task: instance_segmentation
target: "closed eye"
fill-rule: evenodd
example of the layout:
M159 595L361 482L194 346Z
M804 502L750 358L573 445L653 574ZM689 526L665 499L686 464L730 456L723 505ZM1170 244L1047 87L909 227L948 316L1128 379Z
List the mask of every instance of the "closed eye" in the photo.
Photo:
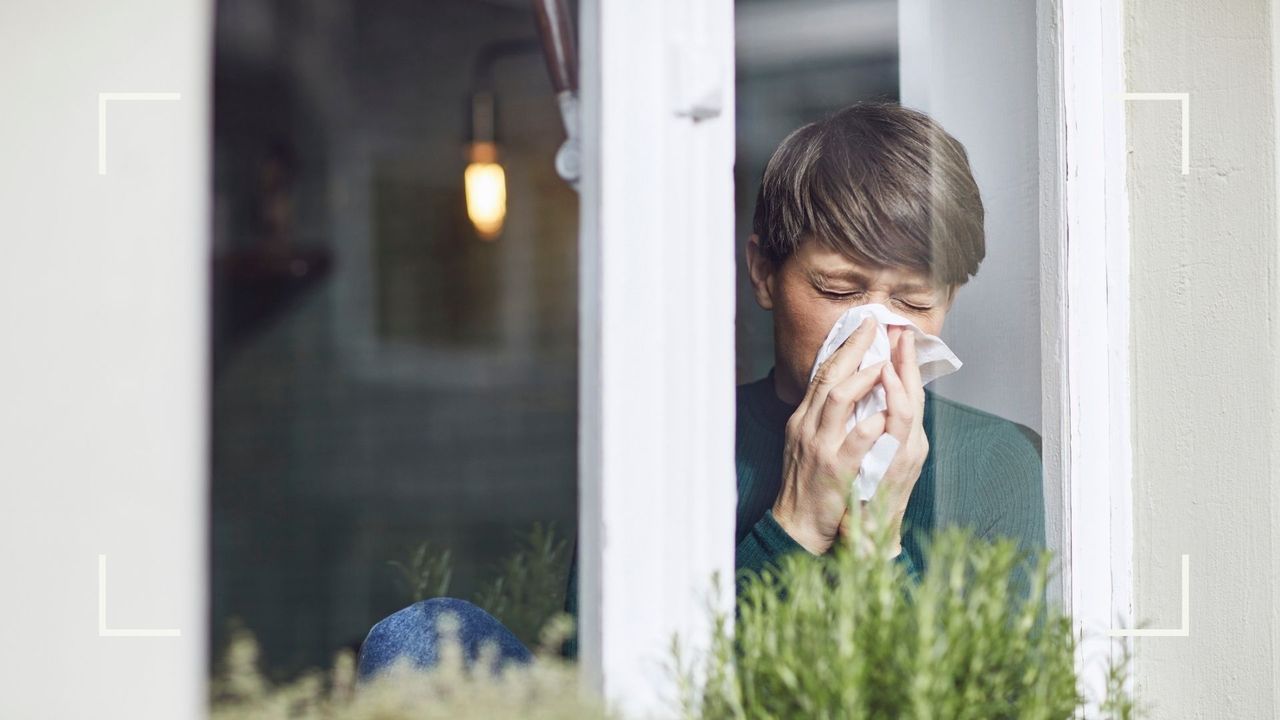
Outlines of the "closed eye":
M851 300L864 293L860 291L841 292L822 290L821 294L829 298L840 301Z
M862 291L839 292L824 290L821 291L824 296L837 301L850 301L866 293ZM926 313L933 309L929 306L922 306L906 302L900 299L894 298L894 302L910 311L918 313Z
M895 299L895 301L909 309L913 311L922 313L930 311L932 309L931 307L915 305L907 302Z

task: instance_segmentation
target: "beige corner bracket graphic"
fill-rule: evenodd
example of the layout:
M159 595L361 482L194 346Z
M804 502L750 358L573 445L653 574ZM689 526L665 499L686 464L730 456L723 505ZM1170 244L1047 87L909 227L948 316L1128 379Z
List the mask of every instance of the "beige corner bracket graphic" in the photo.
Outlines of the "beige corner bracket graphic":
M1134 629L1112 628L1107 631L1107 635L1111 637L1189 637L1189 555L1184 553L1181 557L1181 624L1180 628L1156 629L1149 628L1141 629Z
M1190 126L1189 103L1189 93L1125 93L1123 98L1127 101L1142 100L1169 101L1179 101L1181 105L1181 127L1182 157L1181 174L1185 175L1189 174L1189 148Z
M116 93L107 92L98 94L98 174L107 175L106 157L107 133L107 104L111 101L155 101L180 100L181 94L174 92L152 92Z
M103 554L98 554L98 634L102 637L179 637L181 634L179 629L117 629L107 627L107 605L106 601L107 593L107 556Z

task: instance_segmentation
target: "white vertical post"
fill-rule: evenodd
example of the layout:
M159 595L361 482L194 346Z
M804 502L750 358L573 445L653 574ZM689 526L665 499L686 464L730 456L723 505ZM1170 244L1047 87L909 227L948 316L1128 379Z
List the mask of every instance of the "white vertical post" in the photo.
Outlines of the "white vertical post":
M1069 600L1080 645L1079 660L1087 694L1100 699L1105 685L1105 665L1113 649L1106 630L1132 624L1132 515L1129 368L1129 246L1124 113L1123 6L1101 0L1063 0L1056 35L1043 40L1061 42L1061 162L1065 231L1059 241L1061 294L1064 302L1062 427L1065 524L1068 535L1064 566L1070 569Z
M638 4L583 0L581 14L583 146L581 266L580 435L580 633L582 666L594 688L630 715L670 712L673 684L666 670L674 634L693 651L706 647L713 575L720 575L719 609L731 610L735 519L734 408L733 8L731 0L657 0Z

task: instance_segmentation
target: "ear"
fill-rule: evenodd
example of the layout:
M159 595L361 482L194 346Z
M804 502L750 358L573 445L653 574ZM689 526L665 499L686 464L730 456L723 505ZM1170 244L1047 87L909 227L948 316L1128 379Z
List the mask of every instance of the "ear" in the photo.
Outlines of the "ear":
M752 234L749 238L746 249L746 255L748 270L756 301L764 310L772 310L774 302L774 286L776 275L776 269L773 262L766 257L760 244L758 235Z

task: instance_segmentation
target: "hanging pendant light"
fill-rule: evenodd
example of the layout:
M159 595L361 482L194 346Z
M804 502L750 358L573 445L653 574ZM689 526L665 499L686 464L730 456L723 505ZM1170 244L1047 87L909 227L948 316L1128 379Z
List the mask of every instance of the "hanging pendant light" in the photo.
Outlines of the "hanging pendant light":
M464 183L468 215L479 237L484 240L495 240L501 233L506 213L506 185L504 168L497 162L497 146L491 142L478 142L471 145L469 163L464 173Z
M565 0L533 0L540 39L521 39L496 42L482 49L475 62L469 111L470 133L467 151L468 164L464 172L464 188L468 216L480 239L492 241L501 235L505 219L507 194L505 171L500 162L496 136L496 111L491 67L498 58L542 50L567 136L556 155L554 164L559 175L577 190L579 166L577 54L573 44L573 31Z
M495 240L501 235L506 213L506 183L505 172L499 161L498 150L494 137L494 103L492 94L488 92L474 92L471 103L472 135L468 150L468 164L464 172L464 185L467 213L480 239L490 241Z

